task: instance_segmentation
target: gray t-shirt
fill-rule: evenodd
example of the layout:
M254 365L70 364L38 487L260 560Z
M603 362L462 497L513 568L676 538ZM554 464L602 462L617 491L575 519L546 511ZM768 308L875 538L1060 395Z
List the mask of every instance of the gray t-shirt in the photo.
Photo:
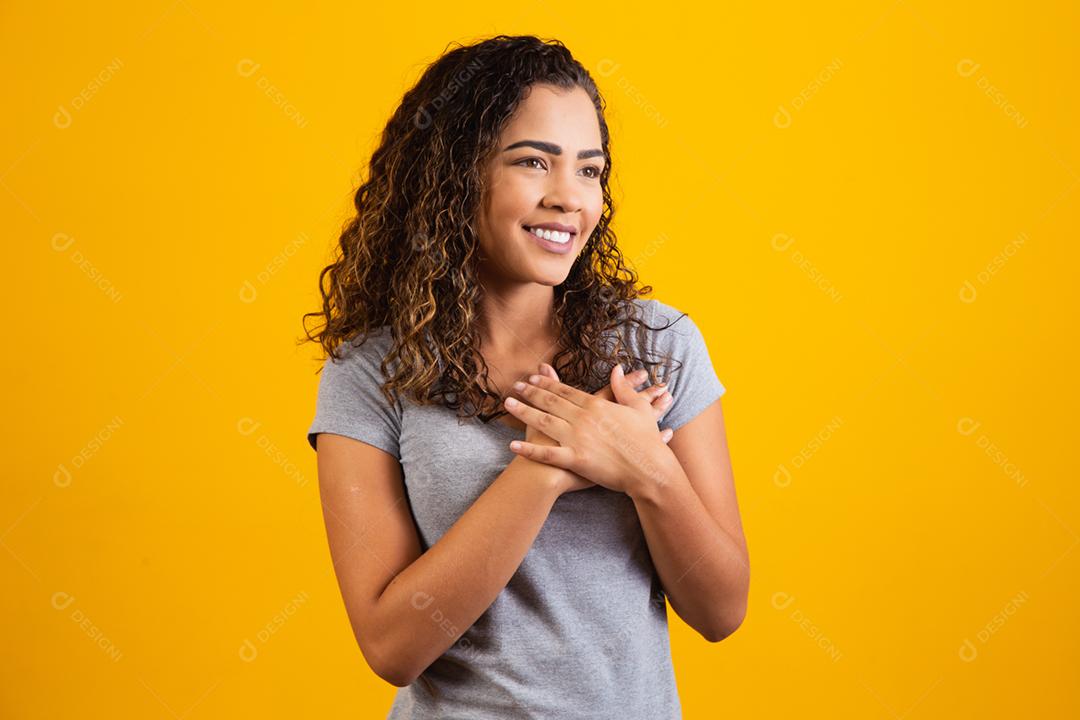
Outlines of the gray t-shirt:
M515 574L485 612L416 682L397 691L388 719L453 718L508 720L513 718L656 720L682 717L670 653L666 602L633 503L627 495L598 486L560 496ZM314 419L307 434L312 448L320 431L344 435L385 450L401 461L408 500L424 550L435 544L515 457L508 444L526 434L497 421L458 421L455 412L439 405L388 404L378 387L384 382L378 365L390 346L389 331L384 327L359 346L342 346L343 359L323 364ZM635 299L648 326L670 328L647 332L651 352L669 353L677 360L667 384L674 400L657 427L679 429L726 392L714 371L702 334L690 317L654 299ZM636 352L635 331L626 334Z

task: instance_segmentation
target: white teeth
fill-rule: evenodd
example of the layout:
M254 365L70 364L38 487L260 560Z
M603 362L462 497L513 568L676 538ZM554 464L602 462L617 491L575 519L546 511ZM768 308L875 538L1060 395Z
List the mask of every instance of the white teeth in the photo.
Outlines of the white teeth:
M537 236L547 240L562 244L569 242L571 236L569 232L552 231L548 230L532 228L527 228L528 231Z

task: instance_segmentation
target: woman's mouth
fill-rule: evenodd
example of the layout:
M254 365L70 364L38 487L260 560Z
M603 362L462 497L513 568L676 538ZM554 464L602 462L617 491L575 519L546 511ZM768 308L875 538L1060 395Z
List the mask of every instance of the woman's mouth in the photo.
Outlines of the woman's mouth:
M570 251L573 245L572 240L573 235L568 232L553 231L549 230L531 228L527 226L523 226L523 230L541 247L546 250L558 254L564 254Z

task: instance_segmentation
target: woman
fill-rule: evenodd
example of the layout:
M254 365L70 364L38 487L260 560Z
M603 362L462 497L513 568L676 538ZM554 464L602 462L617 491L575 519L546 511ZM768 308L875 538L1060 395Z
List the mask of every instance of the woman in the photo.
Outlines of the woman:
M714 373L703 338L691 318L656 300L642 300L635 273L625 266L611 229L610 156L603 101L588 73L558 41L500 36L449 51L430 66L390 118L355 200L357 213L340 236L340 256L320 276L323 326L315 336L327 352L308 440L318 453L318 474L330 548L350 622L365 659L379 676L399 687L390 718L668 718L682 716L670 656L665 597L684 620L712 642L732 633L745 616L749 570L718 399L725 389Z

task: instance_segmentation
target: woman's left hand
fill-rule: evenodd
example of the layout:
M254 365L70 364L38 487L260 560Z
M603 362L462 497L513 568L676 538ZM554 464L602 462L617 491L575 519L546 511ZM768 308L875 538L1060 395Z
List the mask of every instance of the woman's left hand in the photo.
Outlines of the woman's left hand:
M612 369L610 386L617 402L592 395L543 375L531 376L529 384L514 388L529 402L523 403L507 397L506 409L527 425L534 427L558 442L558 446L543 446L525 442L511 443L511 451L533 460L568 470L610 490L633 494L642 484L662 481L664 469L677 460L658 431L656 417L650 401L636 392L618 364Z

